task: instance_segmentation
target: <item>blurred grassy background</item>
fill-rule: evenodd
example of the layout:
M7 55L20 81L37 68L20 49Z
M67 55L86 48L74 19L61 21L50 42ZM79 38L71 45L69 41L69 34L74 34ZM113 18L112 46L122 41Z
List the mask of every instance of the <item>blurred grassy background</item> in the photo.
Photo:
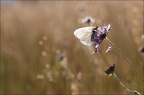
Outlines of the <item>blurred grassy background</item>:
M79 18L83 18L88 15L96 18L96 22L99 23L104 20L111 24L112 30L109 32L108 37L117 47L119 47L132 63L135 67L138 72L144 77L143 68L144 70L143 62L144 60L142 55L137 49L144 44L141 38L143 31L143 1L76 1L26 1L24 2L20 1L6 2L2 1L1 4L1 72L0 70L1 78L1 94L73 94L71 95L78 94L131 94L124 89L123 89L117 81L112 77L106 76L104 72L106 68L112 64L115 64L116 66L115 72L121 80L129 89L136 90L143 93L144 89L143 86L143 82L129 66L119 53L117 53L114 49L109 53L105 54L105 51L109 45L104 41L101 45L99 51L101 55L96 54L92 55L90 54L91 50L80 43L78 39L73 35L74 30L78 28L86 26L85 24L80 24L78 21Z

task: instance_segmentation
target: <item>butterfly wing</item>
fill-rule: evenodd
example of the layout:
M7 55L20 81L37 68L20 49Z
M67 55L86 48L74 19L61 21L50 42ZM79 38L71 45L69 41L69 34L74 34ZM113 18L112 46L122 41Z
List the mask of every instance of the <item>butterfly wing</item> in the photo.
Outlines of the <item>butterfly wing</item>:
M85 45L88 46L90 46L94 43L91 41L91 37L92 33L91 31L87 31L83 36L81 40L80 38L80 42Z
M83 45L90 46L94 43L91 41L92 29L95 27L83 27L85 28L80 28L74 31L74 35L79 39L80 39L80 41Z

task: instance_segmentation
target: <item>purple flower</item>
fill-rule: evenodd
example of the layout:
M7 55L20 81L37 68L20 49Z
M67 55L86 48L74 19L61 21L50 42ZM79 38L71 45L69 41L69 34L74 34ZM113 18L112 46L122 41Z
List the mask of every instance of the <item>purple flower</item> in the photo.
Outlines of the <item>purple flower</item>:
M93 32L91 37L91 41L94 42L94 43L96 50L97 53L98 49L98 48L103 40L107 35L110 29L110 23L108 26L99 27L97 26L98 27L94 28L92 32Z

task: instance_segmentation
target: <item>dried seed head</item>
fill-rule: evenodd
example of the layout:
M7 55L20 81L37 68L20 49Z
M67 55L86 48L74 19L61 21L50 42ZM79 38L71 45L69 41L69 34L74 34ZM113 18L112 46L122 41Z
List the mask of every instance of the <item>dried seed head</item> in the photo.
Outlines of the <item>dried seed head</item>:
M108 75L112 75L114 71L115 67L115 65L113 63L112 66L111 66L105 70L105 74Z
M142 53L144 53L144 46L143 46L139 48L139 51Z

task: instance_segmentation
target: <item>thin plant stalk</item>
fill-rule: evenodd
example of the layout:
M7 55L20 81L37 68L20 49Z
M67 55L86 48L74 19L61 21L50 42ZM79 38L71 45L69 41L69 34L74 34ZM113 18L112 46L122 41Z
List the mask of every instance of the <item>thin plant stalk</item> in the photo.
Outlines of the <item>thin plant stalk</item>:
M132 91L125 86L120 80L115 73L112 73L116 80L119 81L120 85L124 88L131 93L135 95L142 95L140 93L135 90L136 91Z
M113 46L113 48L119 52L126 61L126 63L127 61L130 66L135 72L135 74L136 72L138 76L144 81L144 80L140 74L139 74L131 63L126 57L120 50L120 49L116 47L112 42L111 44L111 42L106 36L105 40L112 46Z

